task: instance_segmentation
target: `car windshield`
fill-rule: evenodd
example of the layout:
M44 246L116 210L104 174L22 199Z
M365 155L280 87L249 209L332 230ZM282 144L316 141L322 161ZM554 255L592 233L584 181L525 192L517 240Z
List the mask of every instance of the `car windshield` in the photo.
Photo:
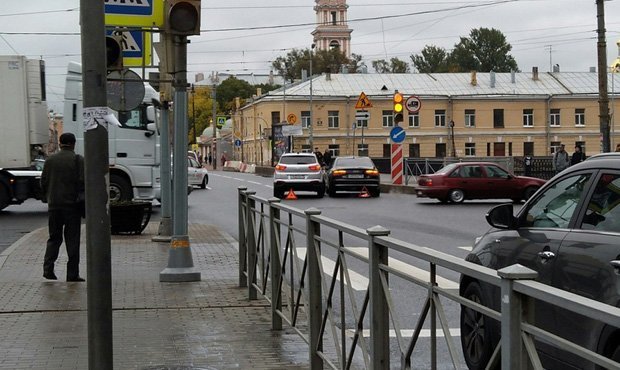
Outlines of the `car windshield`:
M285 156L281 157L280 162L282 164L301 164L299 165L306 164L312 164L317 162L315 157L314 156L302 155L288 155L290 156Z
M370 168L374 167L374 164L370 158L366 157L357 157L353 158L338 158L334 164L334 167L370 167Z

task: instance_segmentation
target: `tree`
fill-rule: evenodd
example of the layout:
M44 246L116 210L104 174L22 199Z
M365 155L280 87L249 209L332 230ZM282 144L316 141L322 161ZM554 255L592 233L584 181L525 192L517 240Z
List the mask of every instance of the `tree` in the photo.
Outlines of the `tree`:
M352 63L340 49L335 48L330 50L317 50L311 53L311 49L298 50L300 49L294 49L288 53L285 57L277 57L272 63L273 69L280 75L284 77L286 81L292 82L301 77L301 70L309 71L310 63L310 56L312 53L313 70L313 74L319 74L327 72L336 73L340 72L343 66L351 67ZM357 67L361 57L352 65Z
M455 45L454 49L448 59L448 63L452 65L457 66L458 70L464 72L474 70L481 72L508 72L518 69L516 61L509 53L513 47L506 41L506 37L497 29L479 28L470 30L469 38L465 37L461 37L459 43Z
M195 139L194 135L200 136L206 127L210 126L212 114L213 101L211 95L212 88L209 86L194 86L189 95L188 104L189 128L188 138L190 143L194 143Z
M409 73L410 71L409 65L405 62L395 57L396 58L391 58L389 63L384 59L372 61L372 65L377 73Z
M235 98L240 97L242 101L241 103L244 104L246 99L250 98L254 94L256 93L256 88L251 85L246 81L238 79L232 76L222 81L217 87L216 96L218 105L222 110L224 112L229 112L235 109Z
M419 73L435 73L448 72L448 57L449 53L443 48L432 45L426 45L422 50L420 54L412 55L410 57L414 66Z
M354 53L352 53L350 60L349 58L348 71L350 73L358 73L362 72L362 69L367 67L366 66L364 62L362 62L362 56Z

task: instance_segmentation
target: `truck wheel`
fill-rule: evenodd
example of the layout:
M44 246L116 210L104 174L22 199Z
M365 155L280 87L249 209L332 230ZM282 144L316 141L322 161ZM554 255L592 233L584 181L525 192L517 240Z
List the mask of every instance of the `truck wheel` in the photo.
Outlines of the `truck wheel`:
M130 201L133 199L133 190L130 183L122 177L117 175L110 175L110 179L109 194L111 202Z

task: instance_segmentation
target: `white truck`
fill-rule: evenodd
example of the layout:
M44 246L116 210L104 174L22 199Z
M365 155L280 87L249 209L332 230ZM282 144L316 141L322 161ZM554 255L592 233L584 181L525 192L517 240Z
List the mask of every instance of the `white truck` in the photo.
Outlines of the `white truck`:
M49 143L50 122L48 118L48 112L45 91L45 65L43 60L32 60L22 56L0 56L0 210L12 204L20 204L29 198L41 199L40 182L41 171L34 166L35 160L43 154L43 147Z
M160 199L161 186L160 181L160 137L156 127L155 120L156 110L152 100L159 101L159 94L149 85L145 85L146 92L142 104L134 110L117 114L121 127L109 125L108 130L109 149L110 201L139 199L144 200ZM71 132L75 134L77 140L75 152L84 155L84 129L82 116L83 104L81 63L69 62L65 88L64 127L64 132Z

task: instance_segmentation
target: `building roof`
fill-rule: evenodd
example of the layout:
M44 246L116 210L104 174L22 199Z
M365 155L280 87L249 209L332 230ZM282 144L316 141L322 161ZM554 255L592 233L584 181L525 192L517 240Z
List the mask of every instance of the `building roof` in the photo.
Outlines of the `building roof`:
M472 73L392 74L337 74L314 76L312 83L313 96L317 98L324 97L351 97L356 98L363 92L369 96L391 96L396 89L402 93L430 97L468 97L519 96L598 95L598 74L594 72L570 72L538 73L537 79L533 79L533 72L506 73L491 73L475 73L476 85L472 84ZM286 91L279 89L260 96L258 100L282 99L285 92L287 99L298 97L306 99L310 94L310 80L286 86ZM615 76L615 84L620 91L620 76ZM610 76L608 85L610 94L612 91L612 80Z
M283 85L283 79L281 76L273 74L274 73L264 74L247 73L243 74L234 74L223 72L217 72L217 80L220 82L227 79L231 77L235 77L236 79L245 81L252 85L259 85L263 84L268 85ZM211 77L209 76L205 80L194 83L199 86L204 85L212 85Z

